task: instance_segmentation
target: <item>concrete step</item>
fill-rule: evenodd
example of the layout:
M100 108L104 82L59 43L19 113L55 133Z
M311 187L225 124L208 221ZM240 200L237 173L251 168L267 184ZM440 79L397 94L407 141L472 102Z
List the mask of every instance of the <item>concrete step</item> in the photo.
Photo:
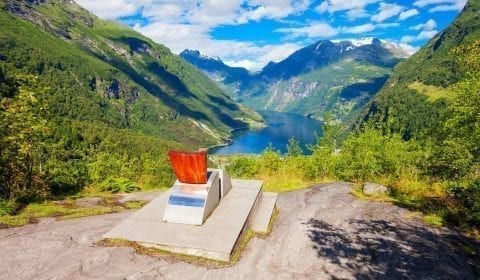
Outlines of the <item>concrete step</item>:
M258 206L252 218L251 223L251 228L254 232L261 233L265 233L268 231L268 227L275 207L278 195L277 193L266 192L262 192L262 196Z

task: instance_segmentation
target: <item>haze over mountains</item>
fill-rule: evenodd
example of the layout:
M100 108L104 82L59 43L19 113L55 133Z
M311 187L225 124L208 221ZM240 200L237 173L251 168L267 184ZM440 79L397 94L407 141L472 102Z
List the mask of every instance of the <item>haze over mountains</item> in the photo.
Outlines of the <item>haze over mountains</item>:
M397 62L409 56L409 53L396 44L379 40L375 38L366 38L362 40L340 41L333 42L328 40L319 41L295 52L285 59L277 63L271 62L260 71L256 73L250 73L245 69L226 65L218 58L207 57L197 51L185 50L179 55L200 69L227 91L228 94L236 100L258 110L269 110L294 113L311 116L321 119L325 113L329 113L339 120L346 120L356 116L359 110L381 87Z

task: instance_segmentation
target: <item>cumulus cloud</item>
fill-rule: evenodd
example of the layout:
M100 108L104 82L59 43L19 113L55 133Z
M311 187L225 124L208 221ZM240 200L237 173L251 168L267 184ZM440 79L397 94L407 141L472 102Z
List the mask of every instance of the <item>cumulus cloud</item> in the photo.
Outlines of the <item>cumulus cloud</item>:
M367 6L374 3L380 2L382 0L354 0L356 1L348 0L326 0L328 1L324 1L314 9L318 12L321 13L327 12L332 13L340 11L364 9Z
M345 15L346 15L347 18L352 21L356 19L369 17L371 16L365 9L361 8L357 8L357 9L348 10Z
M329 38L334 37L340 34L360 34L367 33L373 31L378 28L386 28L395 27L399 25L399 23L381 23L377 24L369 23L359 25L351 26L343 26L335 27L327 23L323 22L313 22L308 25L302 27L288 28L280 28L275 30L275 32L285 33L287 38L289 39L301 37L307 37L312 39L325 38Z
M372 16L371 20L378 23L395 16L399 15L405 8L396 4L388 4L381 2L378 11L378 13Z
M433 38L438 32L438 30L436 30L437 24L435 20L431 19L430 18L427 22L410 27L409 30L421 31L420 32L417 36L406 35L402 37L401 42L407 43L415 41L427 40Z
M115 0L103 1L101 2L97 0L76 0L76 2L99 17L107 19L115 19L119 17L130 15L135 13L140 7L135 1L131 0Z
M408 29L413 30L417 30L415 31L421 30L426 31L430 31L434 30L437 26L436 20L430 19L428 21L422 24L420 24L413 26Z
M412 42L415 41L416 37L414 36L408 35L404 35L406 36L402 36L402 38L400 40L401 43L407 43L407 44Z
M414 7L415 6L423 8L424 7L430 6L434 6L428 10L430 13L444 11L461 11L467 2L467 0L418 0L413 3Z
M399 17L397 18L401 21L405 20L411 17L419 14L419 12L418 10L414 8L415 9L410 9L406 11L400 13Z
M427 40L432 38L439 32L436 30L433 30L429 31L422 31L417 35L416 40Z
M174 52L178 53L185 49L201 49L202 53L209 56L220 57L229 65L243 66L252 71L256 71L260 69L270 61L279 61L301 47L301 45L290 43L275 45L270 44L260 46L250 42L241 42L233 40L215 40L209 36L204 27L196 25L174 24L157 22L148 25L135 27L136 30L158 42L168 42L167 46Z
M369 32L375 30L375 25L371 23L367 23L365 24L356 26L348 27L342 27L341 30L345 33L355 34L359 34Z
M173 52L178 53L187 48L192 49L199 49L207 55L220 57L233 65L242 65L253 71L257 70L270 61L279 61L302 46L292 43L287 43L275 45L271 44L259 44L252 42L242 42L234 40L216 40L210 36L211 29L223 25L236 25L264 19L272 19L279 20L288 16L303 13L311 4L311 0L230 0L226 1L210 0L74 0L79 4L102 18L112 19L139 14L142 18L147 19L147 24L136 24L134 28L141 33L170 48ZM312 34L317 34L323 30L307 30Z

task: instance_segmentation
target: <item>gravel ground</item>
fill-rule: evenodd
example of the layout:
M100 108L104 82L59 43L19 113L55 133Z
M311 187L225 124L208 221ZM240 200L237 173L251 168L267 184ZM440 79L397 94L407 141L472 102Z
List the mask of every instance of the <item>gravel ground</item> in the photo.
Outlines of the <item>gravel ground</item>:
M264 239L252 238L237 264L226 268L209 268L181 262L137 254L130 247L103 247L95 245L102 235L134 212L126 212L61 221L52 218L44 219L39 223L18 228L0 230L0 279L297 279L475 279L466 254L450 244L466 239L449 229L435 229L412 217L407 210L385 203L358 200L349 194L349 184L335 183L280 195L277 204L280 213L271 234Z

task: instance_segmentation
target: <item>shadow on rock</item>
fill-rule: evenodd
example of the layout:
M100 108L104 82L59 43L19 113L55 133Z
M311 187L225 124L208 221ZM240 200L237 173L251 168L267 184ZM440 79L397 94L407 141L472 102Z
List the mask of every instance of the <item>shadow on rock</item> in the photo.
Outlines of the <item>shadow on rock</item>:
M442 233L443 230L436 230L423 225L414 225L403 223L396 223L379 220L352 220L341 228L336 227L322 221L311 218L306 224L308 228L308 236L314 244L313 247L320 258L326 258L328 262L352 273L356 279L476 279L472 270L467 261L468 256L451 243L459 242L459 236L452 233ZM335 273L330 273L331 278L336 279Z

